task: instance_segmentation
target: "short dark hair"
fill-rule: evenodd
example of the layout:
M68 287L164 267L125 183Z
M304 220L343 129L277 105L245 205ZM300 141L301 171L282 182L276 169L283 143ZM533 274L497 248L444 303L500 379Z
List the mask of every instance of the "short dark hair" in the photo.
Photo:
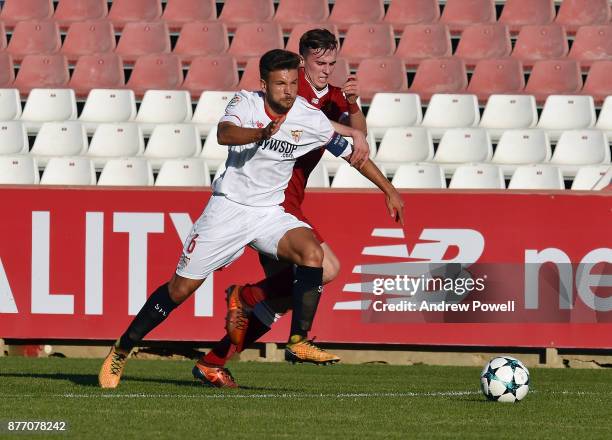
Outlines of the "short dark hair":
M313 29L304 33L300 39L299 46L299 52L304 58L307 54L307 50L311 50L315 52L321 51L336 50L338 47L338 42L335 35L327 29Z
M260 58L259 67L260 75L263 80L267 80L270 72L287 69L289 70L298 69L300 63L300 59L298 55L292 52L280 49L275 49L267 52Z

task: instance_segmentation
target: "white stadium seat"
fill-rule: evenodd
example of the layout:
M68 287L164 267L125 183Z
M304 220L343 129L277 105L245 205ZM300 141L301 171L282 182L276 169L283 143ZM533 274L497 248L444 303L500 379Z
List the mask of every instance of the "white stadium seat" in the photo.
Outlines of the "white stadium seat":
M402 163L428 161L432 160L434 155L433 141L428 129L421 127L394 128L387 129L376 154L375 160L377 164L384 166L387 171L393 173Z
M574 129L584 129L594 127L596 120L593 96L571 95L550 95L546 99L537 127L547 131L551 140L554 141L558 140L562 131Z
M543 130L537 129L513 129L504 131L497 145L494 155L491 162L500 166L506 175L511 175L516 166L534 163L548 162L551 157L551 148L547 133Z
M554 166L537 164L517 167L509 183L508 189L530 189L553 190L560 190L565 189L563 177L560 169Z
M197 127L191 124L159 124L155 126L148 142L144 155L150 162L153 168L157 170L166 159L177 159L194 157L200 154L202 149L200 137Z
M347 163L345 159L332 155L329 151L325 151L322 158L327 168L328 172L332 175L334 175L338 168L342 165ZM376 143L374 135L372 132L368 132L368 134L366 138L370 148L370 159L374 159L376 152ZM348 137L344 137L352 144L352 138Z
M98 125L91 140L87 154L94 163L96 168L102 168L108 159L114 158L135 156L144 154L144 140L142 132L138 124L126 122L128 123L102 123Z
M612 166L608 164L609 165L601 165L580 167L573 181L571 188L573 190L600 190L611 184L612 174Z
M54 157L48 160L39 184L50 185L96 185L96 175L93 162L89 158L82 156L77 156L73 157Z
M147 135L151 133L156 124L165 123L187 123L191 121L193 112L192 111L191 98L189 92L181 90L146 90L136 117L136 121L140 124L144 134Z
M217 126L220 118L224 115L227 105L235 94L235 92L229 91L204 91L200 97L192 118L191 122L197 125L202 136L208 135L211 130Z
M0 123L0 154L26 154L29 150L29 146L27 133L24 125L19 121L5 121Z
M111 159L107 162L102 171L98 180L98 185L115 186L152 186L154 182L152 168L149 162L143 158L122 158L118 159Z
M215 125L207 134L203 147L201 157L206 160L207 165L211 171L215 171L226 161L228 154L228 146L219 145L217 141L217 128Z
M309 176L306 187L309 188L330 188L329 174L325 165L323 161L319 161L315 168L312 171Z
M446 182L443 171L439 165L431 163L415 163L413 164L404 164L399 167L395 173L392 182L396 188L432 188L430 189L446 188Z
M450 180L449 188L458 189L505 189L505 183L501 169L495 165L479 163L469 164L458 166Z
M337 170L334 178L331 184L331 188L376 188L376 186L356 169L352 167L347 163L340 166ZM379 166L380 171L384 176L386 173L384 168Z
M18 119L21 117L22 111L20 96L18 89L0 89L0 121L6 121Z
M550 161L551 163L560 167L564 175L574 176L580 165L610 164L610 149L607 138L604 132L599 130L569 130L563 132L560 137Z
M133 91L128 89L92 89L89 93L79 119L85 126L88 133L93 133L99 124L103 123L124 122L134 121L137 113L135 96Z
M430 129L433 138L437 139L441 138L445 131L450 128L467 127L475 127L479 124L480 117L476 95L464 94L434 94L429 103L423 119L422 125Z
M463 163L483 162L490 161L492 157L492 147L489 135L486 130L478 128L456 128L447 130L440 141L437 151L434 157L434 162L441 163L446 172L453 170L458 164Z
M32 148L31 154L36 156L40 165L45 165L50 157L57 156L73 156L85 154L88 147L87 135L83 126L80 122L74 121L65 121L61 122L49 122L43 123L37 135Z
M77 118L77 110L75 92L71 89L32 89L28 97L21 116L21 121L24 122L29 133L36 133L43 123L48 122L74 120Z
M489 96L479 126L488 130L490 135L493 140L499 140L504 131L510 129L526 129L535 127L538 120L535 96L527 95L498 95L494 94Z
M373 132L376 139L382 139L389 128L396 127L409 127L421 124L422 120L422 111L420 98L418 94L401 93L376 93L372 99L366 119L368 130Z
M38 184L40 180L37 161L32 155L0 155L0 184Z
M596 124L596 129L602 130L606 132L609 140L612 140L612 96L608 96L605 100L600 111L599 117Z
M162 165L159 171L155 184L157 186L210 186L210 172L204 160L197 158L191 158L189 159L175 159L166 160Z

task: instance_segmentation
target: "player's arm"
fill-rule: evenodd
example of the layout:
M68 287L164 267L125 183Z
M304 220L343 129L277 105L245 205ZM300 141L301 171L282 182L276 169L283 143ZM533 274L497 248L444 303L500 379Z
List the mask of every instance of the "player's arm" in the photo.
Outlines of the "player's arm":
M349 124L353 128L361 131L365 135L367 135L367 129L366 118L357 102L359 94L359 84L356 75L349 75L342 89L348 103L348 117L341 122Z
M335 132L343 136L350 137L353 139L353 152L349 161L352 166L359 169L369 157L370 153L370 147L364 134L359 130L337 122L330 120Z
M277 133L285 119L285 116L272 121L265 128L253 128L241 127L229 121L221 121L217 127L217 142L221 145L243 145L268 139L276 133Z

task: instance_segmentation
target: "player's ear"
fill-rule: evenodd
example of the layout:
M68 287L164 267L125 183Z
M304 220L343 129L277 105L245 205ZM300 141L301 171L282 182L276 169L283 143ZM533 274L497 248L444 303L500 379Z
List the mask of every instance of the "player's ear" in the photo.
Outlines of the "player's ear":
M261 89L264 93L265 92L267 91L267 84L265 80L264 79L260 79L260 83Z
M305 61L304 57L300 54L299 56L300 62L300 67L304 67Z

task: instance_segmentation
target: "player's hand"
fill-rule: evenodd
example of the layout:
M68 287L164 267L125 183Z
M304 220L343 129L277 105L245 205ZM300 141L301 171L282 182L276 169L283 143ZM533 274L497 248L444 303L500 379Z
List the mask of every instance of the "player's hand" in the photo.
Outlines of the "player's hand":
M354 130L354 133L352 137L353 141L353 151L349 159L351 166L360 169L365 163L369 157L370 153L370 149L369 145L365 136L362 132L358 130Z
M347 101L351 104L355 104L359 96L359 84L356 75L349 75L346 82L342 88L342 92L345 94Z
M403 227L404 223L404 203L402 199L400 194L394 189L391 193L386 195L386 201L390 216L397 222L399 222Z
M279 131L280 127L285 120L287 115L283 115L276 119L271 121L266 127L262 129L262 140L266 140L271 138L275 134Z

